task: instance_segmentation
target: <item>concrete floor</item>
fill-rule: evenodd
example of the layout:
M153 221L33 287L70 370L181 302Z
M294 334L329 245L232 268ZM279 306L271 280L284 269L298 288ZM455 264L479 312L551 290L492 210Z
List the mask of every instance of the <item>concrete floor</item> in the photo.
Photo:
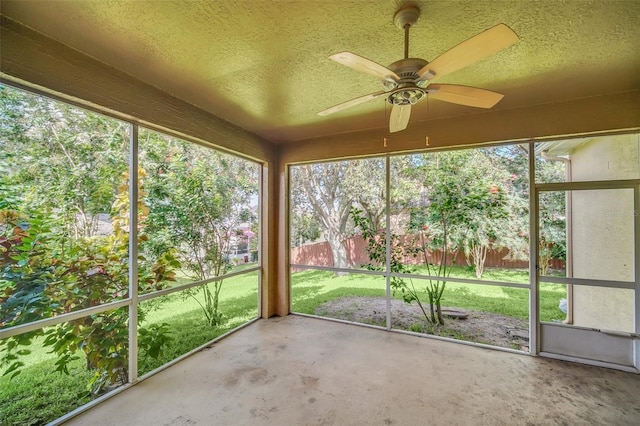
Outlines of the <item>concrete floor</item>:
M258 321L197 354L119 394L67 423L86 425L481 425L640 425L640 375L491 350L299 316Z

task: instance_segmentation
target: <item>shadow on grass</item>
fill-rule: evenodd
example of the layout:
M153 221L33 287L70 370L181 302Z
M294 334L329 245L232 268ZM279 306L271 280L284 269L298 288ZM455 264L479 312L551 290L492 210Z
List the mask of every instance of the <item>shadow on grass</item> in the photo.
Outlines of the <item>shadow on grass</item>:
M0 425L30 425L45 424L90 401L86 388L93 373L84 368L84 360L73 361L69 366L69 375L54 371L56 359L52 359L26 366L21 373L12 380L7 376L0 378Z
M323 286L305 287L296 288L292 290L292 311L302 313L313 314L316 308L323 303L343 297L357 296L364 297L385 297L385 289L372 289L352 287L343 287L325 292L320 292Z
M327 271L319 270L306 270L308 271L296 272L291 274L291 283L294 287L297 284L310 284L321 283L334 276L331 272Z
M518 290L513 292L505 291L506 287L502 288L502 295L490 296L483 296L468 292L465 287L458 289L445 290L441 302L443 306L487 312L519 318L527 319L529 315L528 290L522 289L507 289L510 290Z
M159 358L155 359L140 354L139 363L139 375L145 374L225 333L258 316L257 290L247 295L230 299L220 302L219 309L225 320L220 326L209 326L202 310L197 308L182 314L167 318L158 323L168 323L173 341L168 344Z

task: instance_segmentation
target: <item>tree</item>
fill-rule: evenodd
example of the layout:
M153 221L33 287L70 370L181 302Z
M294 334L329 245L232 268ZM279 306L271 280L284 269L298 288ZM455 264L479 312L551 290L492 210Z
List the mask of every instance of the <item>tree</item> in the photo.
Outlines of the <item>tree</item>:
M425 289L429 300L430 311L427 319L433 323L444 324L441 306L441 301L450 271L450 265L454 263L458 251L466 249L474 261L477 275L481 274L486 252L491 246L499 244L501 223L508 215L509 207L504 187L508 181L502 172L492 164L481 150L462 150L414 156L414 167L404 170L404 174L420 188L415 192L422 194L419 202L413 203L409 208L411 215L408 231L416 236L417 245L414 250L415 255L421 257L428 275L436 278L428 279ZM410 299L417 300L417 294Z
M538 261L541 275L547 275L551 260L555 258L560 259L566 259L566 200L564 191L545 191L540 193L539 198L539 228ZM539 158L536 164L536 179L540 182L563 182L565 179L565 165L563 162L546 160Z
M350 214L359 232L367 244L367 250L369 259L369 263L364 266L369 270L384 270L387 255L386 242L387 229L375 227L371 219L364 215L362 211L356 208L352 208ZM412 243L408 244L392 231L389 236L390 244L389 273L407 274L413 272L413 269L405 263L405 259L412 254ZM393 275L390 280L390 286L392 290L401 292L403 299L406 303L416 302L426 319L430 322L435 323L435 317L431 308L432 316L427 312L422 302L419 291L414 285L411 278L405 279Z
M438 154L412 156L400 165L406 167L402 169L396 164L394 177L409 179L414 183L405 182L399 185L405 189L412 187L413 199L405 197L392 200L392 204L399 210L408 209L411 215L408 231L413 232L413 238L403 242L390 230L374 226L372 220L364 216L359 209L351 209L351 215L367 244L370 263L366 266L370 269L378 268L386 262L386 233L391 232L389 237L391 244L390 272L399 273L407 273L412 270L404 263L409 254L415 257L422 256L429 275L437 278L429 278L424 289L429 299L429 311L426 310L421 300L421 292L414 287L413 280L395 277L391 281L392 289L401 291L403 299L406 303L416 302L429 323L444 325L440 300L445 289L449 263L461 246L463 238L462 216L460 210L466 208L464 195L455 184L452 169L462 167L465 159L454 157L445 157L442 162ZM436 262L433 258L435 252L441 256ZM435 169L431 162L435 160ZM416 194L426 195L421 197Z
M484 150L485 155L499 168L507 172L508 178L504 187L504 194L507 199L507 216L501 221L498 229L500 245L508 249L508 260L529 260L528 230L529 226L529 182L528 149L523 145L505 145Z
M9 327L110 302L128 296L129 220L126 124L86 111L0 85L0 186L3 192L0 210L0 318L2 327ZM57 369L66 373L68 363L80 353L85 356L87 367L95 372L91 385L95 394L112 384L123 383L127 379L128 339L126 310L119 309L65 322L50 328L24 333L2 341L0 365L6 367L5 374L18 374L23 364L19 357L27 352L33 336L46 335L44 342L58 356ZM138 205L139 292L160 289L174 278L173 270L179 266L170 251L145 258L148 240L144 231L147 209L140 197ZM169 337L166 325L155 325L145 329L141 326L141 350L156 358ZM144 198L144 170L140 170L139 193ZM99 216L107 217L106 229L100 230L97 224ZM144 310L140 310L139 320L144 319Z
M312 206L307 200L307 195L302 191L300 187L293 184L290 193L290 220L289 224L290 242L290 247L300 246L307 241L315 241L321 237L321 229L319 221L317 219Z
M0 128L2 132L0 160L10 165L9 174L12 185L20 186L24 205L31 209L40 209L56 205L56 216L62 219L59 225L65 227L65 231L71 239L95 235L98 231L98 222L101 214L109 211L118 180L127 167L128 143L128 124L61 103L0 85Z
M523 205L521 195L515 192L512 183L518 177L510 173L505 166L503 157L494 154L494 151L504 151L504 147L471 150L469 158L465 165L464 179L467 190L466 196L476 203L468 210L465 218L468 228L467 238L463 241L463 249L469 263L474 266L476 277L481 279L488 250L498 250L502 248L508 248L511 257L517 257L526 245L526 240L522 236L525 229L525 223L522 219ZM514 154L510 152L504 155L509 156Z
M515 239L509 246L516 258L529 258L528 235L528 222L529 212L528 203L529 199L528 186L528 164L527 149L521 145L509 145L490 151L493 156L501 158L501 162L512 175L512 193L516 202L511 210L515 213L510 223L516 223L516 228L521 230L517 233L523 237ZM563 191L539 192L539 257L538 261L542 275L547 275L551 259L565 259L566 255L565 204L565 195ZM563 162L549 160L536 156L535 175L535 180L540 183L561 182L565 180L565 166Z
M349 221L349 211L352 206L358 206L377 227L383 222L385 201L384 194L384 161L378 158L370 160L354 160L326 163L320 163L296 166L291 168L291 189L292 197L309 206L316 219L321 225L322 232L324 237L330 245L333 257L334 267L339 268L345 268L349 267L346 250L343 243L349 233L349 229L352 225Z
M301 246L306 241L316 241L321 235L320 227L315 218L312 212L305 211L297 206L292 209L290 217L290 234L291 246Z
M149 232L153 235L156 249L161 252L174 247L179 254L184 273L193 280L204 280L223 275L231 269L231 248L241 223L255 223L255 215L251 207L251 199L257 195L257 166L247 161L152 132L140 133L144 141L140 146L143 153L143 161L153 172L147 203L150 207ZM219 298L223 283L221 279L202 286L197 290L185 292L199 303L209 325L214 326L221 324L224 318L219 311ZM202 293L202 300L195 296Z

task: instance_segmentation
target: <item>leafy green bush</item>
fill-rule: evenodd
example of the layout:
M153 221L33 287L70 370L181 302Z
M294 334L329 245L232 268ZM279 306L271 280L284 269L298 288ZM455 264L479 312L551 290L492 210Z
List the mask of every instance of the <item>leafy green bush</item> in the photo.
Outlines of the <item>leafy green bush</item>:
M3 327L9 327L105 303L128 296L129 191L126 173L114 204L113 233L107 236L89 236L70 242L61 231L52 227L56 220L45 212L29 215L5 208L0 215L2 228L8 234L3 241L3 257L0 264L0 281L3 285L0 297L0 315ZM50 348L58 357L54 370L69 374L68 364L84 354L87 368L95 372L88 385L93 394L98 394L114 384L124 384L128 379L128 309L121 308L62 323L52 328L36 330L6 339L0 343L0 367L6 368L3 374L15 377L24 365L19 357L28 355L32 337L45 335L44 345ZM180 265L170 251L151 261L139 256L139 291L146 291L161 288L167 282L175 279L174 269ZM169 340L166 327L161 326L149 331L145 347L151 355L159 356L162 345ZM148 210L143 203L139 201L139 246L145 243L144 224ZM138 183L140 196L145 195L141 178ZM144 320L144 311L140 311L139 321ZM139 176L144 177L142 169Z

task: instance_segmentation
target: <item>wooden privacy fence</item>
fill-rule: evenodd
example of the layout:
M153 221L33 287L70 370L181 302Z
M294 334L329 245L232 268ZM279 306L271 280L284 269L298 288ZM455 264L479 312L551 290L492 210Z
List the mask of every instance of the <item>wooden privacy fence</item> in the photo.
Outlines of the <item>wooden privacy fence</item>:
M312 244L291 248L290 258L291 264L307 265L329 267L335 267L332 252L328 242L320 242ZM367 245L362 236L357 235L343 241L347 256L349 267L358 266L369 263ZM509 260L507 248L495 250L488 250L484 267L519 268L528 268L530 263L526 260ZM415 258L411 256L405 259L406 264L418 265L424 263L424 258L421 254ZM560 259L552 259L550 265L551 269L564 269L566 263ZM459 252L455 258L455 265L468 265L463 252ZM430 252L431 261L435 263L441 259L441 251ZM400 239L410 242L409 237L405 236ZM293 268L293 272L297 272L297 268ZM446 263L451 264L451 259Z

